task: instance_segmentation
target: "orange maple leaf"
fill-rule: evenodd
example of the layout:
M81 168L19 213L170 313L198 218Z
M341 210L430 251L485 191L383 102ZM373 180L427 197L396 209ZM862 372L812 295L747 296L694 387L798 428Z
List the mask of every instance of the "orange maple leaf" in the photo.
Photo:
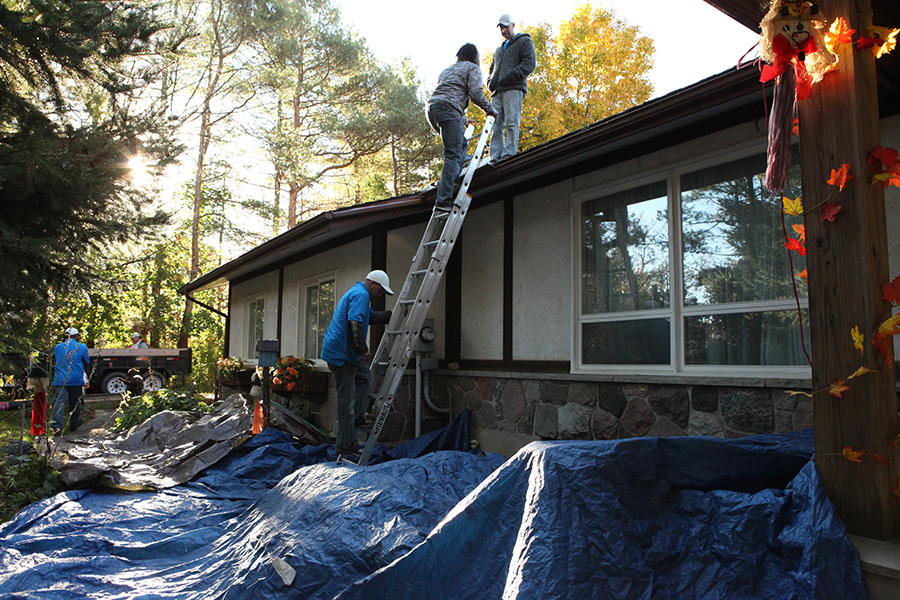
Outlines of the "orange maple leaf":
M900 313L896 314L887 319L879 325L878 330L879 333L886 337L896 335L900 332Z
M870 369L864 366L857 369L852 375L848 377L848 380L853 379L870 373L879 372L876 370Z
M891 171L897 166L900 161L897 150L893 148L885 148L881 146L877 146L867 157L867 164L871 174L878 174L887 171Z
M877 453L872 453L874 459L878 462L885 465L891 465L892 463L886 458Z
M827 202L823 205L823 213L820 220L825 221L833 222L836 215L841 211L842 207L838 204L836 200L831 201Z
M849 173L849 163L842 163L841 167L838 170L832 169L831 174L831 178L826 182L829 184L838 186L840 191L842 191L846 184L856 177L854 175Z
M806 249L801 241L797 239L791 238L787 238L786 237L787 241L784 246L790 251L795 251L803 257L806 253Z
M900 304L900 274L889 284L882 284L883 300L890 302L893 304Z
M792 133L797 136L799 136L799 121L796 117L793 121L792 129Z
M860 36L857 43L857 47L861 49L866 48L871 48L876 58L880 58L884 55L890 53L896 46L899 29L875 26L870 26L869 31L870 35L867 37Z
M900 187L900 169L896 165L892 170L873 175L873 183L880 182L886 189L892 185Z
M857 325L851 331L851 335L853 342L854 347L862 353L864 350L864 334L861 334Z
M856 31L850 28L846 21L843 17L838 17L832 24L825 36L826 42L826 48L833 53L838 44L847 44L852 43L852 36Z
M808 269L805 269L799 273L798 276L801 278L807 279L808 277Z
M842 394L850 389L850 387L846 385L846 380L840 379L832 383L829 389L829 394L830 394L839 398L842 398Z
M799 236L801 241L805 242L805 225L801 224L793 224L792 228Z
M782 200L783 206L783 212L788 215L802 215L803 211L802 203L800 197L797 197L796 200L792 200L784 196Z
M893 448L897 448L900 444L900 434L899 434L888 444Z
M872 345L885 359L886 363L894 363L893 345L889 336L884 336L878 331L876 331L873 336Z
M861 458L866 452L858 451L854 450L852 446L845 446L842 451L842 455L849 461L857 463L861 463L862 462Z

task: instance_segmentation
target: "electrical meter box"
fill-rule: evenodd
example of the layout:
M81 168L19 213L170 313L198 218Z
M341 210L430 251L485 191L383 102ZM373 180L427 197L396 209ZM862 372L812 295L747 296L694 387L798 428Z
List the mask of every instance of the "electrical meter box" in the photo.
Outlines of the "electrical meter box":
M426 318L413 349L414 352L418 352L429 353L434 351L435 347L435 339L436 335L433 318Z

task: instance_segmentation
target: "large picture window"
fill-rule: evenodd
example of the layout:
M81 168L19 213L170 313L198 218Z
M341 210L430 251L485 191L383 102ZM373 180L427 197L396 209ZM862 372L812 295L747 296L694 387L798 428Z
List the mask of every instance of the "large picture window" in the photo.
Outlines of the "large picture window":
M586 364L670 364L670 317L655 314L670 305L669 238L667 184L665 179L588 201L582 204L582 236L581 311L583 316L582 333L582 361Z
M307 285L301 289L304 297L304 311L305 315L303 336L304 357L309 358L319 358L325 333L334 313L335 303L335 279L332 277Z
M641 366L674 371L704 368L774 366L789 368L807 367L803 346L808 347L806 280L798 275L806 269L805 257L785 249L785 237L802 237L801 218L782 214L782 196L772 197L765 187L766 156L761 153L705 166L669 171L658 180L590 198L581 203L580 317L579 334L581 368ZM800 196L799 167L794 166L784 195L793 199Z

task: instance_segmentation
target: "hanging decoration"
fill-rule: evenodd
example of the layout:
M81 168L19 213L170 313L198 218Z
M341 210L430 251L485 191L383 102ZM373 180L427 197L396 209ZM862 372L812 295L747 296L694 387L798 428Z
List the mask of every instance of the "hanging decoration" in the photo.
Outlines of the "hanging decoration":
M760 80L766 82L780 76L793 67L796 76L797 100L803 100L809 98L812 92L812 84L820 80L824 74L833 68L837 58L826 47L825 30L826 20L820 10L818 3L807 0L774 0L771 4L768 12L761 22L762 38L760 43L762 60L767 63L763 68Z
M762 35L760 46L761 59L764 63L760 78L761 83L776 80L772 111L769 117L768 161L766 175L766 187L772 195L780 195L786 186L790 164L791 133L796 111L796 101L809 98L812 93L812 85L823 77L836 63L836 58L826 45L825 30L826 21L817 3L807 0L773 0L767 13L760 24Z

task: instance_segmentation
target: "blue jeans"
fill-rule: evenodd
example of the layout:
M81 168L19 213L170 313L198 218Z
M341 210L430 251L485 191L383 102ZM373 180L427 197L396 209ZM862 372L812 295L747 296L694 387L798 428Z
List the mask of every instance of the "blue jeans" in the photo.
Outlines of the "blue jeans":
M53 386L52 391L53 404L52 415L51 428L56 431L61 431L64 422L66 414L71 414L69 422L70 429L74 429L82 424L81 415L81 411L82 405L81 401L84 394L84 390L82 386Z
M522 107L525 93L519 90L509 90L500 92L496 92L492 95L491 102L494 109L499 113L493 124L490 146L490 159L495 161L510 157L516 154L518 145Z
M451 204L455 182L462 170L466 157L465 122L458 112L446 104L440 102L436 102L428 105L427 119L432 128L440 133L443 146L443 155L444 161L435 204L447 206Z
M336 446L338 453L350 453L359 450L355 420L364 416L366 406L370 376L370 369L364 364L357 365L346 362L340 366L328 363L334 379L337 396L336 402L338 426L337 425Z

